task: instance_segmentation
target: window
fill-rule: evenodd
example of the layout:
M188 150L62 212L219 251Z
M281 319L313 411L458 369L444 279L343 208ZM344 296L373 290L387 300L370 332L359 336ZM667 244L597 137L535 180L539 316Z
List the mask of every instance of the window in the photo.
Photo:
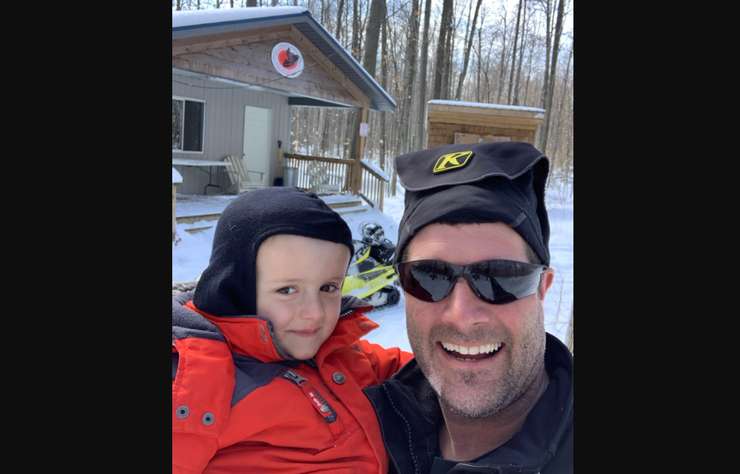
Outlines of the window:
M204 102L195 100L176 98L172 98L172 151L203 152Z

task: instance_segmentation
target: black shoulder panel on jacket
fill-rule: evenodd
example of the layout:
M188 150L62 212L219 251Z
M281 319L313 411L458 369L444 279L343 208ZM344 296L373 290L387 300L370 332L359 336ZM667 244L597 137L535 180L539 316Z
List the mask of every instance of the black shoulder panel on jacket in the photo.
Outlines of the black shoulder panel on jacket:
M216 326L198 313L184 306L185 303L190 300L192 292L182 294L172 298L172 336L173 340L189 337L197 337L225 341L225 339Z
M265 363L258 360L237 354L233 354L235 369L235 373L236 381L231 403L232 407L254 390L269 383L288 369L287 365L276 363Z

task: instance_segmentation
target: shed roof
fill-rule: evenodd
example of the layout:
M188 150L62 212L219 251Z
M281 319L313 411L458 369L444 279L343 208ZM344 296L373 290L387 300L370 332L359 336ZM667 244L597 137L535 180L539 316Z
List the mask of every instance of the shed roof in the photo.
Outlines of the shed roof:
M453 106L466 107L482 108L504 110L518 111L540 113L544 114L545 110L541 108L522 106L516 106L500 104L483 103L452 100L445 100L435 99L428 102L430 104Z
M306 8L298 7L249 7L247 8L222 9L187 11L173 11L172 16L172 39L177 39L231 32L245 31L273 26L292 25L309 40L351 81L369 98L371 109L390 111L395 110L396 102L352 56L320 23L315 20ZM322 105L320 100L313 105Z

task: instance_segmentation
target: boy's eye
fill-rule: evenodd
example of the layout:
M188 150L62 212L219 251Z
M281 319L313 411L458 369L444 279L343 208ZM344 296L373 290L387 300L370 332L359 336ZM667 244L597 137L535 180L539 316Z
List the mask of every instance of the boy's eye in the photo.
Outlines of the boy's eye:
M337 285L333 284L326 284L321 287L321 291L332 293L336 292L339 289Z
M288 295L295 293L297 290L293 287L284 287L277 290L278 293Z

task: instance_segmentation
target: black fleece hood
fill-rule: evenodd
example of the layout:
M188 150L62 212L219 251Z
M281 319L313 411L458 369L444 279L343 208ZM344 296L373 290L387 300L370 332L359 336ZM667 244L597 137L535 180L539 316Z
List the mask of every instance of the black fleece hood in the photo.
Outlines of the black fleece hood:
M304 192L292 187L271 187L248 192L238 197L225 208L217 224L209 265L203 273L196 287L193 300L196 308L216 316L243 316L256 314L256 261L258 249L265 239L278 234L291 234L347 245L351 256L354 251L351 232L344 220L314 193Z

